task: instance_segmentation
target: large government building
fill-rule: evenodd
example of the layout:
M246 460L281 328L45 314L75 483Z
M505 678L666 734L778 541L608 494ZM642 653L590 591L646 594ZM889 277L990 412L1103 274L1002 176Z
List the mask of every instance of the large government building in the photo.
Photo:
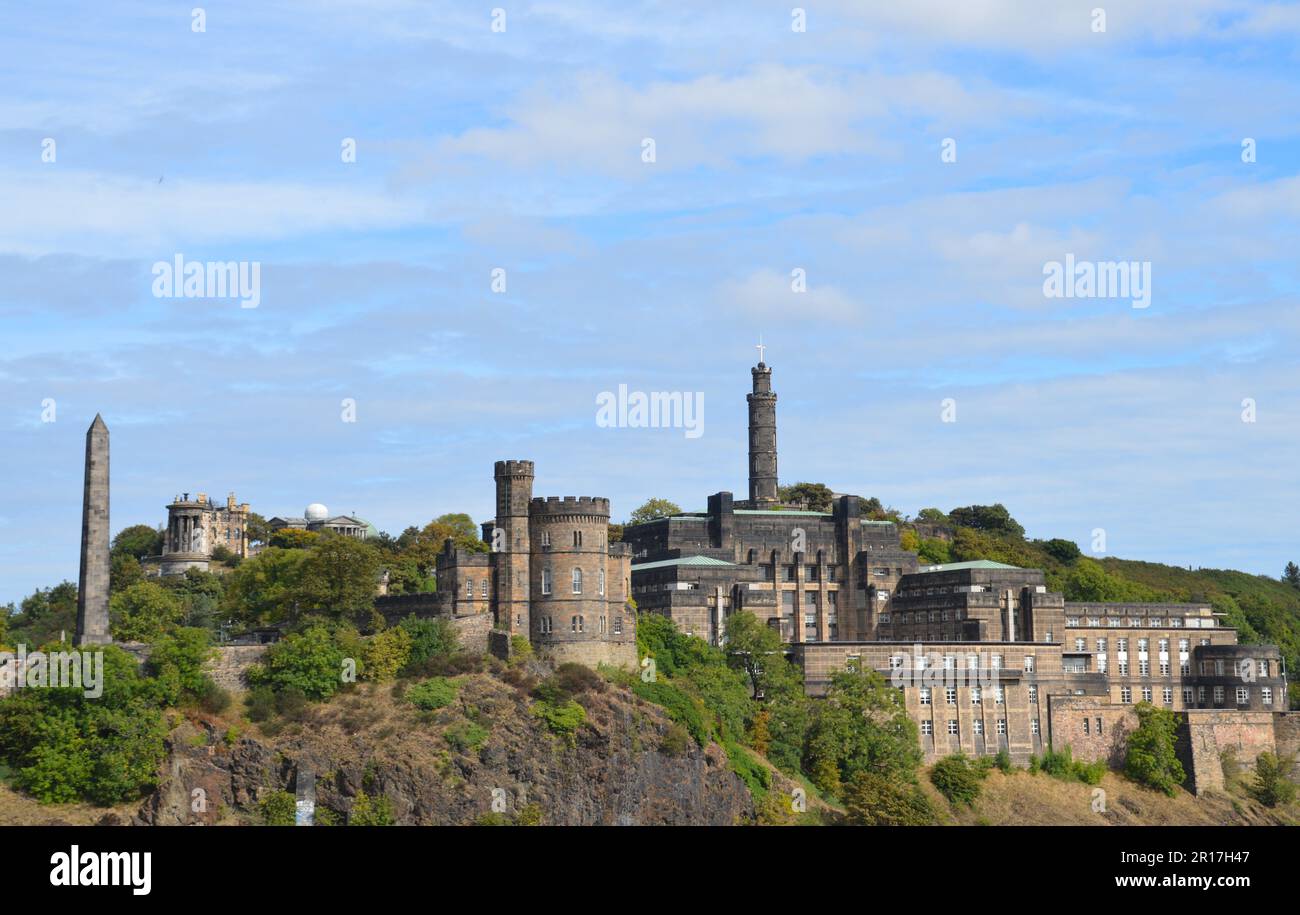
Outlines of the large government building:
M1133 707L1143 701L1185 713L1186 743L1217 744L1217 732L1254 734L1271 747L1273 727L1287 707L1287 687L1279 649L1269 645L1238 646L1236 634L1209 605L1074 603L1047 589L1044 572L984 560L919 566L916 555L903 549L895 523L862 518L858 496L838 495L829 513L779 503L775 406L770 367L760 361L751 371L748 500L737 500L726 490L707 497L707 509L626 527L623 537L632 550L631 590L640 610L668 615L685 631L722 645L727 615L746 609L778 630L804 672L807 691L822 695L835 671L864 667L879 671L900 687L929 758L959 751L983 754L1005 750L1019 763L1049 747L1071 746L1086 759L1113 755L1134 723Z

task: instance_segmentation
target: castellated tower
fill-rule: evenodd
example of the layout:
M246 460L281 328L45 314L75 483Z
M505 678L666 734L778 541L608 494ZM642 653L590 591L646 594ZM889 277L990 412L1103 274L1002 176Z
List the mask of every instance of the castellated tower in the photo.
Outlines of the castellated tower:
M529 512L534 480L534 463L528 460L504 460L495 462L494 476L496 487L496 527L501 533L488 539L492 550L495 624L497 629L511 634L528 636L530 632L530 577L529 568L530 546Z
M753 392L747 396L749 408L749 501L753 507L776 503L778 499L776 428L776 396L771 387L771 368L761 361L751 369L753 383Z
M635 665L635 620L626 605L630 576L630 550L626 544L608 544L609 500L602 497L533 498L530 508L530 523L533 554L532 571L532 642L540 651L561 662L573 661L593 667L601 663Z
M109 430L98 413L87 432L84 471L83 512L77 619L75 642L78 646L112 643L109 627L110 538L109 527Z

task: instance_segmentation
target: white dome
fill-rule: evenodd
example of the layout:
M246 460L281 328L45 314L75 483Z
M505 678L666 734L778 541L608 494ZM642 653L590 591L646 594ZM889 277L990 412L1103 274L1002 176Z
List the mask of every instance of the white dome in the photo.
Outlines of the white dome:
M312 503L306 507L304 514L305 519L310 522L315 522L327 520L329 516L328 510L325 505L318 503Z

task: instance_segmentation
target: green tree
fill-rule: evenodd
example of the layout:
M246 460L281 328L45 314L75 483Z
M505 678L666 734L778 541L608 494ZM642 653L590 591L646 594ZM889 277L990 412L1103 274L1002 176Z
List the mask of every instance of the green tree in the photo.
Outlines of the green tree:
M785 663L784 648L779 632L761 621L752 612L740 611L727 616L725 624L726 646L730 665L744 672L750 683L752 696L757 699L762 695L765 681L765 669L777 662Z
M207 630L198 628L178 628L171 634L160 637L153 642L145 666L146 673L151 677L159 690L159 696L163 704L174 706L188 700L198 700L210 690L213 681L204 668L205 664L216 656Z
M833 673L825 699L816 709L808 733L805 754L808 770L815 778L820 777L819 788L831 784L828 779L833 769L841 783L861 771L912 776L922 759L917 728L903 706L901 691L888 685L882 676L872 670Z
M181 602L165 587L150 581L142 581L132 585L110 599L110 616L111 630L114 638L123 641L151 642L183 623L184 612Z
M457 632L453 623L445 618L417 618L413 613L401 622L401 627L409 633L411 640L407 665L408 669L416 669L431 658L439 656L450 656L457 651Z
M137 583L144 580L144 571L138 559L129 553L121 553L110 556L110 594L116 594Z
M315 544L321 535L317 532L302 529L285 527L274 531L270 534L268 542L270 547L282 549L309 549Z
M975 766L969 757L959 753L944 757L936 762L930 771L930 780L941 793L954 805L973 806L980 793L984 773Z
M937 815L928 799L915 782L900 774L884 774L863 770L855 773L844 787L843 797L848 823L855 825L884 826L915 826L936 824Z
M262 626L295 621L298 615L298 587L307 554L303 550L268 547L242 564L225 578L226 584L221 606L225 613L246 626Z
M245 540L250 543L267 544L272 532L266 520L262 515L250 511L247 516L245 526Z
M1293 562L1287 562L1282 579L1295 588L1300 588L1300 566Z
M935 524L949 524L950 520L946 514L937 508L923 508L917 514L917 521Z
M163 532L148 525L140 524L122 529L113 539L110 552L110 556L130 556L138 560L161 554L163 543Z
M406 628L399 626L379 632L366 641L362 652L363 662L362 678L371 681L380 682L392 679L408 662L411 654L412 636Z
M1269 807L1286 806L1296 799L1297 785L1287 776L1296 761L1291 757L1280 757L1268 750L1256 756L1254 781L1251 787L1251 794L1259 801Z
M1081 557L1082 553L1075 541L1057 538L1053 538L1042 543L1041 547L1046 553L1059 562L1068 565Z
M669 517L681 514L682 510L679 506L668 500L660 498L651 498L634 510L627 521L627 525L634 525Z
M1142 701L1135 708L1140 725L1128 735L1125 772L1133 780L1173 796L1185 778L1185 772L1175 752L1176 717L1173 712Z
M792 485L779 487L778 496L781 502L789 504L802 504L807 510L824 512L828 512L832 510L834 494L831 489L822 483L804 482L799 482Z
M990 506L974 505L952 509L948 514L950 521L957 526L1007 535L1017 538L1023 538L1024 530L1010 515L1008 510L1000 502Z
M373 609L381 563L377 549L361 540L336 534L322 535L309 552L301 568L295 596L300 608L324 612L336 618L367 618Z
M329 630L321 625L314 625L299 633L291 634L269 647L263 657L263 663L249 670L248 679L254 685L267 684L278 692L291 688L299 690L310 699L323 700L334 694L342 684L344 653L335 642Z

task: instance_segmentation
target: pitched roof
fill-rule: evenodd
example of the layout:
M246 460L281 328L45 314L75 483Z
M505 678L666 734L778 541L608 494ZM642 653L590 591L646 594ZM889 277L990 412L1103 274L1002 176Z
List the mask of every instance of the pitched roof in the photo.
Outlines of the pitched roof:
M719 567L733 567L734 563L708 557L698 555L658 561L631 565L632 572L676 566Z
M917 572L941 572L965 569L1021 569L1019 567L985 559L978 560L923 566L919 567Z

